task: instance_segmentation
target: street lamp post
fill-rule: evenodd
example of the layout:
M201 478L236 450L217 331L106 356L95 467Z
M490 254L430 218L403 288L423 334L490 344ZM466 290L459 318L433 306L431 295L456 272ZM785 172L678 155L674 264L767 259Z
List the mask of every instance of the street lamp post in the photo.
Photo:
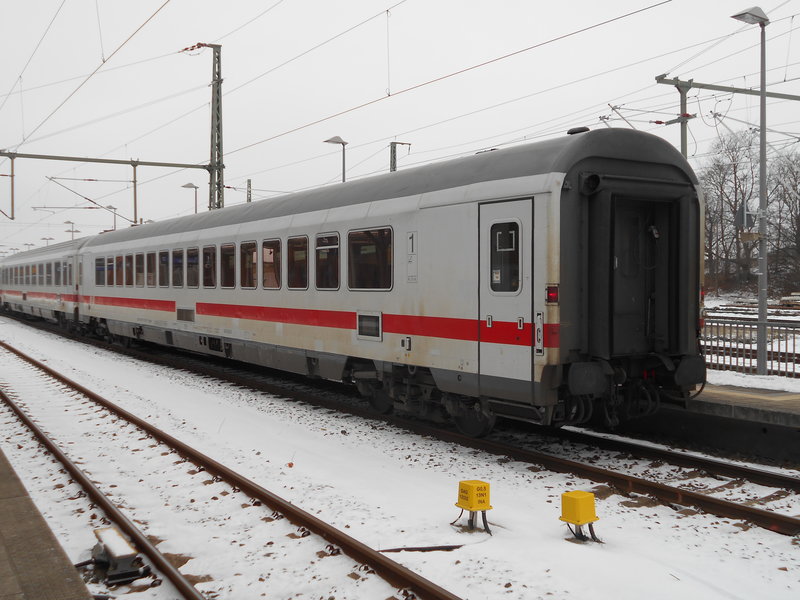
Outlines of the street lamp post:
M766 187L767 170L766 161L766 48L765 27L769 23L769 19L762 9L756 6L748 9L731 17L751 25L758 24L760 28L761 53L760 60L761 65L760 80L760 149L759 174L758 249L759 253L758 264L758 314L757 337L757 375L767 375L766 347L767 315L767 238L766 221L767 200Z
M345 147L348 143L339 136L336 136L331 138L323 141L326 143L339 144L342 146L342 182L345 182L346 165L345 160Z
M26 243L22 244L26 247L26 250L30 250L31 248L35 246L35 244L31 243Z
M181 186L183 188L193 189L194 191L194 211L196 215L197 213L197 192L198 186L192 183L187 183Z
M42 237L41 239L42 241L46 241L46 246L49 246L49 241L53 241L55 239L52 237Z

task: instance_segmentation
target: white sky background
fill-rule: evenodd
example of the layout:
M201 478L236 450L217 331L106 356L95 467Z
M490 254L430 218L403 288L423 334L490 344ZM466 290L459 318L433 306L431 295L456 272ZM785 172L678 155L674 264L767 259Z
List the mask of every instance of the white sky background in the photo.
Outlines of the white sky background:
M576 1L557 3L504 0L489 3L470 0L233 1L172 0L110 59L113 52L163 4L164 0L129 2L66 0L47 34L41 38L63 0L8 3L0 27L3 61L0 77L0 147L20 152L190 163L209 162L211 50L180 54L180 50L197 42L222 43L225 183L242 191L226 190L226 206L245 202L245 179L251 178L255 198L270 196L265 190L291 191L337 182L341 176L341 147L321 143L336 134L347 141L348 180L388 170L388 141L411 143L399 149L399 168L519 142L562 135L573 126L603 127L602 115L614 126L628 127L608 105L613 104L638 129L654 132L679 146L679 127L650 124L677 116L680 97L673 87L654 83L657 74L742 87L759 86L759 30L729 18L749 6L740 0L678 0L406 93L399 91L655 4L657 0ZM80 207L90 203L45 178L56 177L131 180L131 167L17 159L16 164L16 221L0 216L0 251L70 239L68 219L83 237L112 227L111 213L74 208L32 209L39 206ZM800 0L777 0L761 6L773 21L767 28L768 89L800 95L800 32ZM156 221L193 212L193 191L180 185L197 183L200 210L208 204L206 172L139 167L139 217ZM735 131L758 121L758 98L691 90L689 111L699 115L690 125L689 151L695 167L724 126L714 127L711 111L727 114L725 123ZM134 215L130 183L60 180L80 194L119 209L118 227ZM798 108L793 102L769 100L768 121L770 143L780 148L797 142ZM376 15L358 28L237 90L245 83ZM287 134L294 129L381 97L371 106ZM0 176L0 211L10 212L9 178ZM49 116L106 57L108 62L47 120ZM2 160L0 173L9 173L9 161Z

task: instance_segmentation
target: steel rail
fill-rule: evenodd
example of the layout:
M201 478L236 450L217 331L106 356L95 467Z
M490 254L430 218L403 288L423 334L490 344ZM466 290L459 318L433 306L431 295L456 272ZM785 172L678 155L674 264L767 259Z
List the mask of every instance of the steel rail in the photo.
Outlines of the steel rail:
M576 474L595 481L612 485L624 492L635 492L649 495L669 504L691 505L717 516L747 520L765 529L787 535L800 534L800 519L728 501L604 469L561 458L548 454L524 449L485 439L477 439L400 417L389 415L380 417L383 421L421 435L426 435L497 455L508 456L517 460L539 464L554 471ZM800 483L796 478L743 467L730 466L726 469L721 468L724 463L697 458L692 466L725 475L736 473L758 483L797 490ZM274 385L265 385L270 392L334 409L343 410L340 403L312 396L307 393L281 389ZM250 386L263 386L229 369L224 374L218 369L204 365L197 369L205 375L224 379L237 385ZM356 415L374 419L379 417L365 408L347 407L347 411ZM670 455L663 458L677 464L692 461L691 457ZM159 364L177 366L181 363L172 357L160 357L156 359ZM635 450L628 445L627 451L639 453L640 445ZM644 448L642 454L651 450ZM658 450L652 450L654 457Z
M206 596L202 594L185 578L129 519L95 486L86 474L61 451L58 447L2 389L0 389L0 399L8 405L18 418L62 465L85 491L95 504L125 533L129 536L139 551L145 554L156 568L166 576L186 600L206 600Z
M517 448L499 442L470 438L451 432L442 431L435 434L437 438L467 446L493 454L507 456L520 461L537 463L553 471L576 474L596 482L609 484L624 492L634 492L652 496L664 502L672 504L691 505L723 518L743 519L768 530L790 536L800 534L800 518L793 517L724 500L609 470L539 452Z
M185 458L285 516L291 522L307 529L340 548L343 552L358 562L369 566L388 582L401 588L408 588L423 599L440 600L461 600L457 596L307 512L207 456L90 390L4 342L0 341L0 347L4 348L61 382L79 392L145 431L163 443L172 447Z
M208 376L223 379L237 385L254 387L297 400L338 410L345 410L355 415L373 419L379 418L388 423L422 435L427 435L497 455L508 456L518 460L540 464L555 471L578 474L594 481L610 484L625 492L635 492L650 495L664 502L696 506L706 512L722 517L748 520L758 526L781 534L794 535L800 533L800 519L746 506L669 486L563 459L544 453L526 450L489 440L472 438L392 415L379 416L367 409L352 407L343 408L342 403L283 388L273 384L255 383L252 378L231 372L220 373L220 369L204 365L190 369ZM179 369L186 369L185 363L168 356L151 357L139 352L124 350L125 354ZM764 485L796 489L796 483L773 481ZM714 472L712 466L706 463L702 468ZM758 482L764 482L762 473Z
M633 442L606 438L581 431L565 430L560 430L553 435L572 441L599 447L609 450L629 452L638 457L661 460L684 467L704 470L711 473L737 479L745 479L751 482L766 486L783 488L800 493L800 478L746 466L728 463L715 459L697 456L671 450L647 446Z

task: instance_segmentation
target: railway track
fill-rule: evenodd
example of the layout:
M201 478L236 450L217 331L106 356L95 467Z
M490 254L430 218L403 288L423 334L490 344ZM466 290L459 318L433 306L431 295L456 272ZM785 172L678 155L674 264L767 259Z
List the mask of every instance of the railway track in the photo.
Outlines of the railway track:
M446 429L395 416L383 417L386 422L418 433L497 455L542 466L553 471L570 473L607 485L625 494L635 493L648 495L670 505L692 506L717 516L744 520L769 530L788 535L800 534L800 517L778 513L748 504L752 498L739 502L726 500L703 492L630 475L584 463L580 460L561 457L552 452L541 452L520 446L525 436L513 436L510 440L470 438ZM776 472L666 449L660 449L621 440L611 440L571 430L548 430L548 435L582 444L586 447L585 454L603 446L612 452L627 452L633 460L660 461L691 471L699 472L721 482L749 482L772 489L764 496L782 495L781 489L793 494L800 493L800 479ZM277 380L222 361L167 355L156 350L155 354L138 352L140 358L175 368L189 368L200 374L290 398L372 419L378 418L363 402L343 399L341 393L332 392L324 382L320 388L301 383L282 384ZM697 479L689 475L677 474L673 479ZM540 431L533 434L534 439L539 439ZM578 449L573 455L582 453Z
M497 455L542 466L553 471L575 474L608 486L625 494L635 493L648 495L668 505L693 506L717 516L744 520L769 530L788 535L800 534L800 518L794 514L783 514L753 506L760 501L749 498L739 502L727 500L699 491L602 468L550 452L542 452L521 446L520 436L512 436L508 439L473 439L441 428L394 416L382 418L388 423L419 433ZM121 349L127 355L173 368L189 369L196 373L308 403L373 419L378 419L361 401L345 400L340 387L323 382L320 387L294 381L287 385L285 379L273 378L229 362L195 357L178 356L155 349L145 352L135 348ZM547 434L584 445L588 452L603 446L612 452L626 452L632 460L659 461L685 469L690 474L677 474L673 479L696 480L690 472L699 472L721 482L735 486L744 481L772 489L762 494L767 497L796 494L800 488L800 479L766 470L618 440L610 440L569 430L555 430ZM580 448L564 454L581 454ZM529 431L521 437L532 435Z
M156 443L167 448L161 455L165 459L155 468L159 477L188 483L190 490L177 494L167 488L157 492L171 504L181 504L180 496L197 495L197 474L218 493L211 497L214 502L231 502L230 512L260 511L258 515L249 519L245 529L264 527L285 519L290 525L283 524L283 533L273 531L264 537L273 540L288 538L292 541L282 543L314 545L306 554L314 557L313 562L342 554L362 565L360 574L352 575L352 562L342 558L342 582L352 585L353 580L369 579L368 574L374 572L395 588L399 588L401 596L448 600L457 600L456 596L357 540L157 428L5 343L0 342L5 366L4 377L9 378L11 371L25 371L14 379L25 378L25 400L15 402L6 392L0 396L85 488L92 498L118 526L188 600L205 598L184 575L163 556L151 541L154 534L142 532L133 522L148 522L147 511L129 519L115 504L129 505L132 501L121 492L110 499L91 482L96 475L87 475L50 440L43 430L59 428L59 423L80 423L90 431L111 418L111 431L105 428L105 444L111 438L130 455ZM49 423L47 427L37 426L19 405L24 404L41 419ZM133 474L133 486L140 486L145 469L142 464ZM93 469L101 473L109 468L95 462ZM108 487L125 489L126 485L116 480ZM260 514L262 504L272 510L273 514ZM60 407L72 415L66 419L56 408ZM219 481L227 484L228 490L218 491ZM234 539L244 534L242 529L232 533ZM130 468L129 464L115 471L115 475ZM100 405L103 409L89 408L89 402ZM89 456L78 459L83 463L89 462ZM127 511L136 512L136 507L126 506ZM195 467L186 473L187 462ZM97 455L111 454L99 449ZM165 475L167 468L177 473ZM194 506L194 513L202 508Z

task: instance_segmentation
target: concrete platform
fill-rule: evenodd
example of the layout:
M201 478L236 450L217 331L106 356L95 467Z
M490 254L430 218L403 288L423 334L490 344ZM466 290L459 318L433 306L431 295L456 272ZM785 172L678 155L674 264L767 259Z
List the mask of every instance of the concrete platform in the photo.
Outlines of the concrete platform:
M688 410L699 413L725 417L759 423L795 428L800 428L800 393L729 386L707 385L699 397L690 402Z
M0 600L88 600L92 598L81 578L29 496L4 454L0 451Z
M656 415L633 420L623 427L624 431L660 436L665 440L681 441L701 450L713 452L718 451L739 454L745 460L753 458L770 461L792 468L800 468L800 393L731 386L708 385L698 397L690 401L685 409L663 402L660 410Z

